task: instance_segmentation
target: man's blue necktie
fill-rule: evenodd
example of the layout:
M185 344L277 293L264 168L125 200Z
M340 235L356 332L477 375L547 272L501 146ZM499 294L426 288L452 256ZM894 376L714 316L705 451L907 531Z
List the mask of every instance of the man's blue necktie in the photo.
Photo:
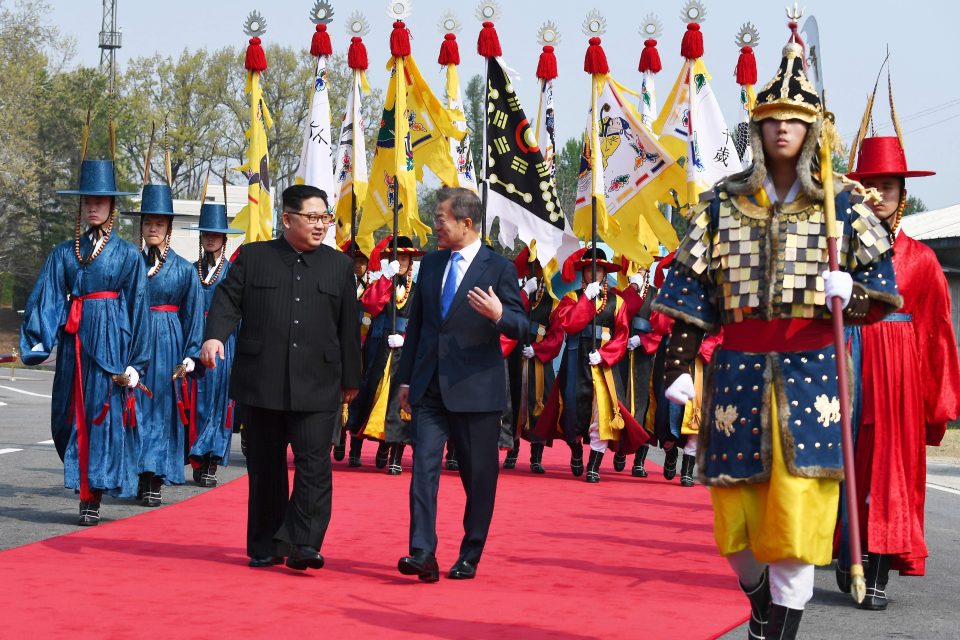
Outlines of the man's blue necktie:
M458 270L458 262L462 259L462 255L458 252L452 252L450 259L450 264L447 276L442 290L441 301L441 313L442 319L445 319L456 295Z

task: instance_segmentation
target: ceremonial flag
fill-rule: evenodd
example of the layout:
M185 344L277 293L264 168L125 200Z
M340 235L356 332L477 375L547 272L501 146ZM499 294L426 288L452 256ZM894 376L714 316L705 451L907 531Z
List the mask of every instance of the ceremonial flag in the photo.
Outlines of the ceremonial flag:
M731 135L710 84L711 77L702 61L703 45L698 23L689 23L683 42L682 51L686 59L666 102L666 107L660 114L653 127L663 146L671 155L684 163L686 170L686 189L677 189L681 207L698 203L700 193L711 188L716 182L743 169ZM700 39L690 38L693 33ZM699 46L691 46L691 41Z
M244 173L248 180L248 202L232 221L232 226L245 232L244 243L273 239L274 215L271 197L271 185L269 173L269 158L267 140L267 130L272 127L273 122L264 99L260 83L261 72L268 68L259 37L253 36L247 51L245 66L247 70L245 93L250 96L250 125L246 132L248 143L245 163L236 169Z
M477 180L471 152L471 140L467 128L457 67L461 63L455 33L446 33L437 62L446 67L446 94L447 112L456 128L464 133L462 141L452 137L448 138L449 152L457 173L457 181L449 186L457 186L477 192Z
M752 151L750 141L750 123L752 111L756 102L756 94L754 86L757 80L757 68L753 48L758 43L759 35L755 27L749 21L741 27L735 43L741 48L735 73L737 82L740 86L740 121L737 125L734 137L734 143L742 165L746 167L752 164Z
M368 172L364 134L365 124L362 113L362 93L369 93L370 89L365 76L366 62L366 54L360 37L355 36L350 46L348 61L352 69L352 77L346 108L340 129L336 158L336 168L335 172L337 183L335 191L337 195L336 215L337 219L337 242L339 247L351 238L351 228L356 212L363 203L366 196L368 183ZM363 49L362 57L359 53Z
M641 34L647 36L639 63L638 70L642 73L640 106L640 113L643 124L650 129L659 114L655 85L655 75L662 70L662 65L657 47L657 41L662 31L662 26L658 18L653 14L648 14L640 28Z
M641 266L648 267L659 253L660 243L672 251L678 244L676 232L658 208L659 201L671 199L670 189L684 180L684 172L674 158L642 123L642 116L624 97L624 93L636 96L609 76L595 76L595 91L581 164L574 220L574 230L579 238L591 238L591 198L597 197L597 233L616 253Z
M318 24L310 53L317 58L314 81L312 85L309 110L305 123L300 161L295 177L295 184L306 184L323 190L327 195L329 210L334 212L338 195L335 183L333 169L332 141L330 107L326 65L327 56L333 54L325 24ZM338 247L334 233L327 233L323 243L333 247Z
M550 172L551 179L556 183L556 169L555 125L554 80L558 77L556 56L552 45L544 44L542 52L540 56L536 75L540 82L540 95L538 113L536 123L536 137L537 141ZM548 22L541 29L541 42L546 34L552 34L548 41L555 42L559 40L559 35L552 24Z
M555 259L560 264L580 246L562 210L551 170L540 150L534 130L526 117L512 81L508 76L500 57L487 57L488 96L487 101L486 138L488 161L486 168L486 178L488 182L487 219L488 231L494 219L500 219L499 240L504 247L512 247L518 237L526 246L536 239L538 258L543 266Z
M393 33L403 32L401 38L406 39L406 48L394 48L395 38L391 37L392 59L388 66L392 71L371 171L371 176L357 235L359 247L366 253L373 247L373 231L392 224L394 196L399 198L399 234L418 237L423 245L431 228L419 219L417 204L416 181L422 178L424 165L429 167L445 185L458 184L458 174L450 153L447 137L462 140L466 132L457 128L452 117L426 83L409 51L409 37L401 21L396 21ZM394 194L393 181L395 175L399 178L399 194ZM398 144L403 144L404 152L396 153Z

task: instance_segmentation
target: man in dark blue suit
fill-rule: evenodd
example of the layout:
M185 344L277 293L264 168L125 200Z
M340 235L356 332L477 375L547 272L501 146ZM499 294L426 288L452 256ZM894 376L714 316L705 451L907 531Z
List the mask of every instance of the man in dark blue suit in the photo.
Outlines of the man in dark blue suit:
M505 372L499 334L518 339L528 328L519 292L517 273L513 263L482 244L479 233L483 208L476 194L463 188L441 189L433 225L441 250L429 254L422 260L397 376L401 407L413 415L411 427L414 455L410 492L410 555L399 559L398 568L404 575L415 575L427 583L438 580L436 519L438 489L444 443L450 438L457 449L460 476L466 495L463 538L458 559L448 575L454 579L472 579L483 550L493 512L499 463L498 439L501 415L507 405Z

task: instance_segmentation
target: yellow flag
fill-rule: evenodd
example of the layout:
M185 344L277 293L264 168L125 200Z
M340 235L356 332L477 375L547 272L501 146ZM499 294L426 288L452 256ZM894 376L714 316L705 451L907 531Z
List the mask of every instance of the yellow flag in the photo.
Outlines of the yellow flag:
M457 128L451 111L443 107L422 76L412 57L393 58L391 64L393 71L388 89L375 153L370 172L370 179L357 234L358 245L367 255L375 244L373 234L379 228L392 226L394 198L398 196L398 231L401 235L418 236L422 245L431 229L419 219L417 204L416 182L422 175L424 166L429 167L444 184L456 185L458 181L457 169L450 154L448 138L462 139L466 132ZM393 177L398 176L399 194L394 194ZM398 154L398 147L405 151Z
M266 104L263 99L259 72L248 71L245 91L250 97L250 126L245 134L248 142L246 163L235 169L244 172L248 180L248 204L237 214L232 223L233 228L242 229L245 233L244 243L273 239L274 215L270 191L269 158L267 140L267 129L272 128L273 122Z
M685 185L685 174L672 156L642 123L642 116L622 94L631 92L608 76L601 76L595 82L590 123L587 132L573 224L575 234L584 239L591 237L591 197L597 197L597 220L598 234L616 253L641 266L649 266L658 253L661 244L672 250L679 244L676 232L659 210L658 202L671 200L670 189Z

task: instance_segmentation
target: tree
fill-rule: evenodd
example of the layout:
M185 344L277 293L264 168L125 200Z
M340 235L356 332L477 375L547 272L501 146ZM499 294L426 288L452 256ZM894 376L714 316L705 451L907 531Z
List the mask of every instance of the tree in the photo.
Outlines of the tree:
M485 89L483 76L478 74L471 77L467 85L464 108L467 125L470 131L472 141L471 150L473 158L473 163L477 176L481 174L484 166L483 161L483 148L485 120Z
M562 209L568 219L572 223L575 207L578 184L581 166L582 148L582 142L576 138L570 138L564 144L556 155L557 179L557 189Z
M923 200L916 196L908 195L904 208L903 215L906 216L922 212L929 210L923 201Z

